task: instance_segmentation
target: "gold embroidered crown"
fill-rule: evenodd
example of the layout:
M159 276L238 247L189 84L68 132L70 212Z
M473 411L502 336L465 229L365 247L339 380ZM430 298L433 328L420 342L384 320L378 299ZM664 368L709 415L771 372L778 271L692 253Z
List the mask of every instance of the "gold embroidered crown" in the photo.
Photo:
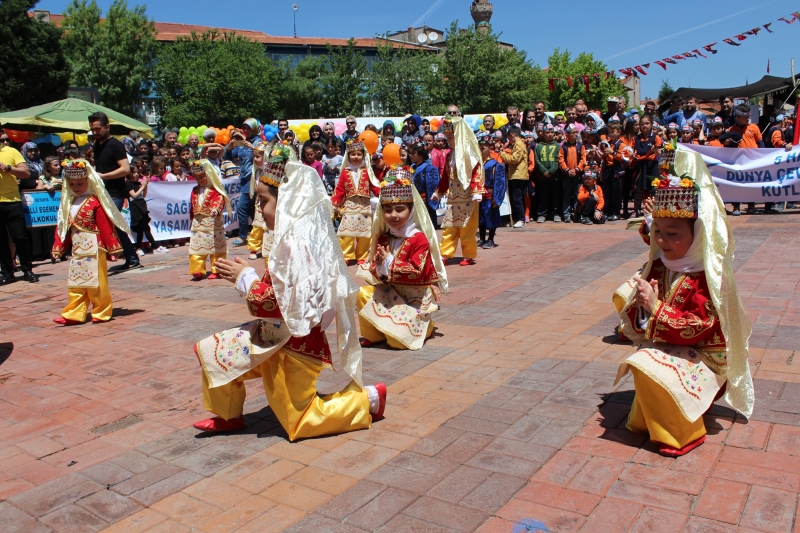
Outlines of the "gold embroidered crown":
M77 179L83 179L88 177L88 170L86 166L86 162L82 160L66 160L61 163L63 169L62 174L66 180Z
M347 142L346 149L349 151L353 151L362 150L365 154L368 153L364 142L357 138L353 138Z
M200 176L205 174L205 170L202 164L201 160L192 160L190 163L190 171L192 175L196 176Z
M660 175L652 179L651 185L655 188L653 212L653 218L683 218L694 219L698 218L699 188L692 177L687 174L678 177L674 166L677 148L677 141L673 140L665 144L661 152L661 158L659 164Z
M409 167L393 166L386 174L381 184L380 197L381 204L404 203L413 203L413 170Z
M282 183L286 183L288 180L285 175L285 167L287 162L290 158L292 148L289 146L288 142L284 141L275 145L270 153L270 157L263 172L259 178L259 181L266 184L278 188Z

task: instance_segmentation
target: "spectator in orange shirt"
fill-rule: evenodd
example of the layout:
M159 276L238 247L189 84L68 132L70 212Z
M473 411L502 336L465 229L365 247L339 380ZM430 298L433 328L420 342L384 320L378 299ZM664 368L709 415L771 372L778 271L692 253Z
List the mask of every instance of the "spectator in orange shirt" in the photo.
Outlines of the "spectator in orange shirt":
M576 223L580 220L577 208L577 194L580 187L582 174L586 166L586 157L585 150L581 143L577 141L578 135L578 129L575 124L570 124L566 130L566 139L559 152L559 166L562 176L562 209L563 221L567 223L571 222L570 210L574 213Z
M681 129L681 134L679 142L683 144L690 144L699 145L700 143L694 136L694 130L690 125L686 124Z
M680 135L679 129L677 124L673 122L668 125L666 129L666 140L670 141L679 137Z
M789 134L791 130L791 120L786 116L781 114L776 117L778 124L772 131L771 140L772 146L776 148L785 148L788 152L793 148L791 143L793 139Z
M606 218L603 213L604 199L602 189L596 185L597 173L592 169L586 168L583 175L583 183L578 192L578 201L580 216L580 223L585 225L602 224L606 223Z
M718 138L724 133L725 126L723 118L719 116L715 116L709 123L709 137L706 143L706 146L719 147L723 147L723 145Z
M764 148L763 140L758 126L750 123L750 113L751 109L748 104L741 104L736 106L734 112L736 124L727 130L730 132L738 132L743 137L737 148Z

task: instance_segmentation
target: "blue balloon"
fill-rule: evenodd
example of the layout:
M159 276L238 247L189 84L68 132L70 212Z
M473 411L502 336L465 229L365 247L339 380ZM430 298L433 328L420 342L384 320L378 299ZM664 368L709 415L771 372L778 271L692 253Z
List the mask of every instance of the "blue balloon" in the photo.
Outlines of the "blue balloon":
M62 142L60 137L59 136L55 134L51 134L50 137L50 141L55 147L60 146Z
M267 141L272 141L276 134L271 131L268 131L264 134Z

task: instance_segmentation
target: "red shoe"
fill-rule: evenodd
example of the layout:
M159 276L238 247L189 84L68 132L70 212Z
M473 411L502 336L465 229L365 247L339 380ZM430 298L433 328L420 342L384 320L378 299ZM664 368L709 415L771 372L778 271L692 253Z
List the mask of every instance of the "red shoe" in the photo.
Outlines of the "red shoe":
M221 279L219 275L215 273L212 273L208 275L207 279L210 280L217 279Z
M67 319L66 319L61 316L53 318L53 322L59 324L69 326L74 325L78 325L83 324L83 322Z
M677 457L682 456L701 445L705 442L707 436L703 435L703 436L679 449L663 444L659 444L659 454L668 457Z
M195 281L199 281L203 279L204 275L205 274L199 273L192 273L191 275Z
M362 347L368 347L373 345L374 343L371 341L365 338L361 338L359 342Z
M617 327L618 339L618 341L625 342L629 341L629 340L620 327Z
M387 393L386 384L380 382L373 385L377 391L379 396L379 407L377 412L371 415L373 422L382 418L384 413L386 404Z
M246 427L246 424L242 414L238 417L230 420L225 420L219 417L215 417L199 421L193 424L193 427L200 430L210 432L227 432L240 430Z
M464 259L458 264L461 266L475 265L476 263L474 259Z
M366 263L366 260L358 260L357 263L357 265L360 265Z
M92 316L91 322L94 323L104 323L109 321L111 320L103 320L93 317Z

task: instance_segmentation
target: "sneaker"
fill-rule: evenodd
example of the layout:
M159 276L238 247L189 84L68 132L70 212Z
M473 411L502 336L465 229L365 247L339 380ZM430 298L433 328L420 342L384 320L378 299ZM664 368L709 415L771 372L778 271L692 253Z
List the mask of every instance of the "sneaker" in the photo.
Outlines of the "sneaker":
M564 215L563 220L564 223L570 223L572 222L571 217L571 215Z
M164 246L162 245L153 251L154 254L161 254L168 253L168 249Z
M539 223L544 223L545 221L545 217L541 216L537 218L536 222Z
M581 224L588 225L592 225L592 221L587 217L581 217L580 222Z
M556 222L560 222L562 221L560 216L556 215L553 217L553 221Z
M516 228L520 228L524 227L525 223L524 222L520 220L515 223L513 227Z
M145 252L141 249L137 249L136 252L137 256L141 257L145 255Z
M608 221L615 221L620 220L618 219L621 218L616 215L612 215L607 218Z
M242 246L246 244L246 241L241 238L238 237L232 241L233 246Z
M258 258L258 254L255 252L250 252L249 257L250 260L254 260Z
M493 240L487 240L489 241L485 241L485 242L482 246L483 249L491 249L494 247L494 243Z
M481 239L480 238L477 242L477 247L479 248L483 247L483 246L486 242L485 240Z
M746 210L746 214L751 215L755 214L756 213L756 209L754 208L749 208Z
M735 210L732 212L732 216L741 216L741 212L739 210Z

